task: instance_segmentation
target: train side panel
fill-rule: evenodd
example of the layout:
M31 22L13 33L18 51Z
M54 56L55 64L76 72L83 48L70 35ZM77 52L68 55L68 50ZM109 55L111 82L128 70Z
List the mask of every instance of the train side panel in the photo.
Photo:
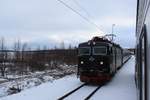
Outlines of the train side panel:
M150 100L150 60L149 62L150 56L150 6L147 11L148 11L146 17L145 25L146 31L145 36L146 34L145 42L146 40L146 46L145 46L147 54L146 55L146 59L145 57L146 62L145 63L146 67L145 71L146 69L146 84L145 82L146 85L146 89L147 87L146 92L147 100ZM148 5L149 7L150 5L150 4Z
M136 62L135 75L137 90L138 96L138 100L150 100L150 60L149 62L150 56L150 0L137 0L137 15L136 32Z

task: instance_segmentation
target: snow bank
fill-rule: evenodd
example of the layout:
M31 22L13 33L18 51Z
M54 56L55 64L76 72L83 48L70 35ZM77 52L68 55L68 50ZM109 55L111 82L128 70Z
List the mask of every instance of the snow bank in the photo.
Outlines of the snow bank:
M0 97L2 97L16 93L18 93L20 90L23 91L26 89L28 89L32 87L37 86L46 82L51 82L55 80L59 79L67 75L74 74L76 71L76 67L73 65L60 65L59 68L57 68L49 70L33 72L34 73L30 72L28 74L24 75L13 75L13 73L8 75L7 74L7 79L3 80L5 79L0 78Z
M11 95L12 96L8 96L0 99L1 100L55 100L59 97L60 97L65 93L69 91L71 90L69 89L75 89L73 88L82 84L83 83L80 83L78 79L78 82L75 76L69 76L71 77L66 77L58 80L56 81L51 82L53 83L49 82L45 83L39 86L31 88L32 89L25 90L20 93Z

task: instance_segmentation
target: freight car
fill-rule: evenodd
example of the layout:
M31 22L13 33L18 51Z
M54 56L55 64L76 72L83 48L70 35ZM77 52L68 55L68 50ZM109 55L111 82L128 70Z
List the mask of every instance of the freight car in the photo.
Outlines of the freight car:
M94 38L88 41L89 42L80 43L78 47L78 76L80 77L80 81L90 83L102 83L107 81L111 79L114 74L116 73L117 69L118 69L122 66L124 62L123 57L123 50L119 45L114 43L110 41L106 38L102 37L94 37Z

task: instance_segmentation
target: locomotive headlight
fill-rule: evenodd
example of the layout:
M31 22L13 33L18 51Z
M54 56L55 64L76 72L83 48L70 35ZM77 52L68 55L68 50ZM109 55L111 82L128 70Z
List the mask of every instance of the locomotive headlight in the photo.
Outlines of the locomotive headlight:
M100 65L103 65L105 63L102 61L101 60Z
M84 64L84 62L82 61L79 63Z

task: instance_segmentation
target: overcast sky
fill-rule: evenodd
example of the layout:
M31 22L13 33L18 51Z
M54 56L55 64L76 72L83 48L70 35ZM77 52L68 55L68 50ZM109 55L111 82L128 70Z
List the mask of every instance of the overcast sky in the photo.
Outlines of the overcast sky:
M101 30L100 30L92 24L89 23L77 14L66 7L57 0L0 0L0 37L4 37L6 41L8 46L13 46L14 41L20 39L23 43L27 43L31 46L42 46L46 45L52 49L55 45L58 46L63 42L68 46L69 44L76 45L81 42L86 41L92 38L93 36L102 35L102 32L106 34L111 33L112 29L112 24L115 24L114 28L114 32L117 36L115 40L119 44L124 47L134 47L135 43L135 30L136 8L136 0L63 0L66 4L70 6L82 15L99 26Z

